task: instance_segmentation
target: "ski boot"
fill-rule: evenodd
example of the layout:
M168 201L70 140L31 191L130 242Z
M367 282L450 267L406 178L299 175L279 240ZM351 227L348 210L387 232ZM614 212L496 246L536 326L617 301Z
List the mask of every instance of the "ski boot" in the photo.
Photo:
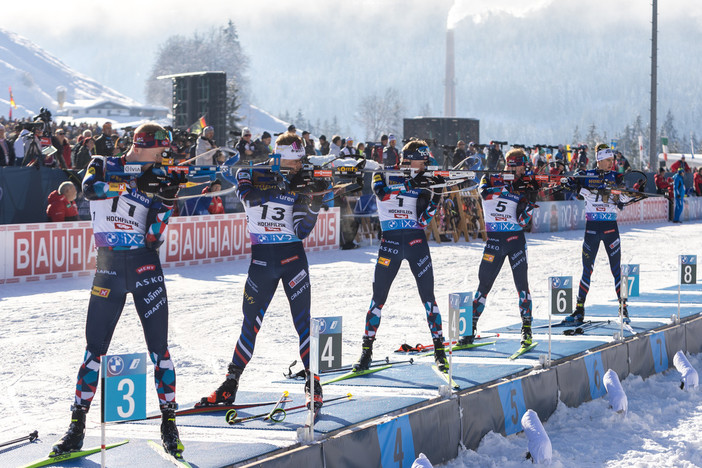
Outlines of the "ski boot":
M462 346L466 345L473 344L475 339L475 335L477 330L477 324L478 320L474 317L473 316L472 327L472 334L463 336L459 338L458 342L457 340L457 345Z
M474 333L470 335L461 336L457 342L458 347L459 346L463 346L473 344L475 337Z
M577 301L576 307L573 313L565 318L564 321L566 324L575 326L580 325L584 323L584 302Z
M209 397L203 397L197 406L212 406L220 404L233 404L235 400L239 379L244 369L235 365L234 363L230 363L228 367L228 373L224 382Z
M369 369L372 361L372 353L373 343L375 339L374 337L364 337L362 344L362 353L358 361L353 365L352 370L354 372L356 372Z
M521 330L521 341L520 343L522 347L528 347L532 345L532 333L531 324L523 324Z
M182 454L184 447L179 438L179 434L175 422L175 409L177 408L177 404L173 403L168 403L161 406L162 415L161 432L162 445L167 452L176 458L182 458Z
M433 339L434 347L434 356L436 365L439 371L444 372L448 372L449 368L449 364L446 356L442 337Z
M621 305L622 309L622 317L623 323L627 325L631 323L628 312L626 301L622 301Z
M323 405L323 394L322 387L320 382L319 375L315 375L314 384L314 411L316 415L320 410ZM312 402L312 397L310 388L310 381L311 373L307 370L306 375L305 391L306 403L307 408L309 409Z
M85 422L88 409L87 407L79 405L74 405L71 407L72 411L71 423L66 433L52 448L51 456L56 456L61 454L80 450L82 447L85 434Z

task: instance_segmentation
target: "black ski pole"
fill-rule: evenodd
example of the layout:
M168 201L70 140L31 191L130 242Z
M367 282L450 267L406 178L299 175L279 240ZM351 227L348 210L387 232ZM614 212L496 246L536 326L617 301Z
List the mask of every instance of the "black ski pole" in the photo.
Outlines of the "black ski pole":
M26 436L22 437L9 441L1 443L0 442L0 447L3 447L21 442L26 440L30 442L32 442L38 438L38 431L36 430Z

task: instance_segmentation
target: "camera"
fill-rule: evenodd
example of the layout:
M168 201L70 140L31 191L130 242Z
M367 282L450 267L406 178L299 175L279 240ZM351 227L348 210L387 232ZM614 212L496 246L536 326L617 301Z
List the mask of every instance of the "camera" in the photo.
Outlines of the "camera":
M51 112L47 109L43 107L40 110L38 115L34 117L34 121L40 121L47 124L51 122L52 118L52 116Z

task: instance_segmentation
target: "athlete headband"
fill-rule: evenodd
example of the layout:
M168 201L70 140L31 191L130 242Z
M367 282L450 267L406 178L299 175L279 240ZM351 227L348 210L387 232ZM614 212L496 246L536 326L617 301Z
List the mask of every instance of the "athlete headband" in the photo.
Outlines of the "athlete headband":
M402 151L402 159L409 160L414 160L425 161L429 160L431 156L431 152L427 146L422 146L412 151Z
M615 154L613 150L608 148L606 148L597 152L596 158L598 162L606 159L614 158Z
M134 137L133 143L135 147L143 148L164 147L170 147L170 142L169 133L164 130L158 130L152 134L141 132L135 134Z
M299 142L295 141L290 145L276 145L275 152L276 154L280 154L281 159L292 160L299 160L305 156L305 149Z

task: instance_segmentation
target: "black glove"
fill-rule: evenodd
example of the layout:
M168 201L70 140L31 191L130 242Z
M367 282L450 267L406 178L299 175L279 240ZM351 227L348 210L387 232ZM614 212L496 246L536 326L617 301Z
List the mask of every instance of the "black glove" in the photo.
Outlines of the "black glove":
M408 188L412 189L419 188L425 188L431 185L431 179L424 176L424 171L421 171L414 177L408 180L407 183Z
M436 175L438 176L436 176L431 177L432 181L431 185L435 185L444 184L445 182L445 181L444 177Z
M164 199L168 200L172 200L176 198L181 184L187 183L187 179L184 172L176 172L178 173L173 173L165 180L165 184L162 184L159 192L159 196Z
M312 180L312 181L308 186L310 192L322 192L328 190L330 184L330 180L317 178Z
M561 183L565 189L571 192L577 192L578 190L578 184L575 178L571 177L565 177L561 178Z
M315 212L319 211L323 203L323 195L317 195L319 196L314 196L311 198L310 207L311 211Z
M154 194L159 193L161 186L165 181L165 177L154 172L154 167L152 166L137 177L136 182L138 190L144 193Z

